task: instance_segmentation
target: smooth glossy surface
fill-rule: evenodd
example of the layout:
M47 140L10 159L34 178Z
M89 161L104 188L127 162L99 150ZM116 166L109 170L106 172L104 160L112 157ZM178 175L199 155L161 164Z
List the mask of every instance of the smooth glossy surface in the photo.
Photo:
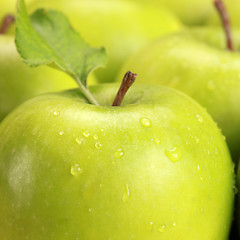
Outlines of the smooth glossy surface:
M90 88L94 95L103 106L99 107L87 104L78 90L40 96L25 103L12 112L0 125L0 235L3 240L51 240L71 240L75 239L88 240L92 239L107 240L174 240L178 239L191 240L227 240L232 217L234 176L232 163L225 143L220 132L205 110L185 95L168 88L139 86L135 84L128 92L121 107L110 107L118 89L117 85L98 86ZM151 122L151 126L140 123L143 118ZM194 137L200 140L197 144Z

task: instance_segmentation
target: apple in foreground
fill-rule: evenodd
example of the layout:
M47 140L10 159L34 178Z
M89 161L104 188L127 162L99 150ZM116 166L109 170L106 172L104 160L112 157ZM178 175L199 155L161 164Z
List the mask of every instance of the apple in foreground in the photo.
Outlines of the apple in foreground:
M29 11L32 11L39 7L58 9L68 16L73 26L91 46L100 47L105 46L109 57L108 66L104 69L99 69L95 72L97 77L100 82L113 82L119 69L125 60L133 53L150 41L158 37L177 31L182 28L182 25L176 17L170 12L164 8L155 8L151 6L137 3L117 0L115 1L90 0L92 1L84 0L81 1L73 0L64 1L66 0L43 0L41 1L36 1L29 7Z
M42 95L26 102L13 111L0 125L0 235L3 240L44 239L66 240L75 239L153 240L157 239L170 240L176 239L195 240L227 240L232 217L234 175L232 162L223 137L213 121L203 108L188 97L172 89L155 86L135 85L126 96L121 106L112 107L111 104L117 91L117 85L100 85L89 88L101 106L96 106L88 103L79 90L71 90L60 93Z
M144 83L157 84L175 88L180 90L192 97L205 107L213 118L219 125L227 139L232 153L236 161L240 154L239 144L240 140L240 110L239 106L240 98L240 76L239 72L240 66L240 53L226 50L225 36L223 32L220 28L200 28L186 31L164 37L150 44L129 59L124 65L121 74L126 69L131 69L139 74L138 81ZM240 31L234 32L236 47L240 40ZM121 73L118 78L120 80Z

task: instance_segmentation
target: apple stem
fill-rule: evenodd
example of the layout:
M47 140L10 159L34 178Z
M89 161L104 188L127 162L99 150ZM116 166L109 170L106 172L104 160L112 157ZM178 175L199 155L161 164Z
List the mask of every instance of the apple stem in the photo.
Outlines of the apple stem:
M226 34L227 46L228 50L233 51L233 45L231 33L231 27L228 12L222 0L214 0L214 4L219 13L222 23L223 26Z
M4 18L0 27L0 34L5 34L13 22L15 22L15 17L12 15L6 15Z
M113 103L112 106L120 106L123 100L125 95L134 82L137 76L138 75L129 71L125 74L125 75L123 79L122 83L120 87Z

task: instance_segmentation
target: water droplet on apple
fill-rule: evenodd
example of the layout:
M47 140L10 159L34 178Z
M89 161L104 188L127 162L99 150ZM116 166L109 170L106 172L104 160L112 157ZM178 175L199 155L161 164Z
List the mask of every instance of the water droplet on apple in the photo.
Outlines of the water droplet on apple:
M82 144L83 140L84 139L82 139L79 137L74 140L80 145Z
M181 160L182 155L182 151L179 147L175 146L174 148L167 150L165 150L165 155L174 163L175 163Z
M195 142L198 143L201 141L196 137L194 137Z
M200 171L201 169L200 165L197 165L197 170Z
M89 208L88 210L90 213L93 212L93 208Z
M176 222L173 222L172 225L174 227L176 227L177 223L176 225Z
M71 166L71 170L70 171L72 175L77 177L78 176L84 171L80 168L79 164L74 164Z
M54 114L54 116L57 116L61 113L57 111L56 111L52 114Z
M118 159L124 156L124 151L121 149L117 149L114 154L114 157Z
M140 119L140 123L143 127L148 128L152 126L152 124L151 120L145 117Z
M191 128L189 127L185 128L188 130L186 131L191 131Z
M198 121L202 123L203 121L203 117L201 115L197 114L196 116Z
M59 135L62 135L60 136L64 135L64 131L63 130L59 132Z
M158 138L155 138L154 140L156 144L160 144L161 142L162 141Z
M88 131L84 131L86 132L83 132L83 136L87 138L91 135L90 134Z
M98 135L96 134L92 137L96 140L98 139Z
M200 180L203 181L203 177L201 176L200 175Z
M95 146L97 149L101 149L102 145L100 142L97 142L96 141Z
M127 202L130 196L130 192L128 184L126 184L124 188L124 192L122 197L122 201L125 202Z
M160 225L158 229L158 231L162 233L165 232L166 228L166 225Z
M150 222L147 227L148 230L153 231L154 225L154 223L152 222Z

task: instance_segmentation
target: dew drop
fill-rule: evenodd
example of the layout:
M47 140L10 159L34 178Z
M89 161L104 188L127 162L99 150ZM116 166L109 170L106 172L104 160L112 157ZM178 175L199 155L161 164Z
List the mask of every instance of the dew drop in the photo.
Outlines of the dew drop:
M165 150L165 155L174 163L175 163L181 160L182 154L182 152L180 148L176 146L175 147L169 150Z
M86 132L83 132L83 136L87 138L91 135L90 134L88 131L84 131Z
M97 149L101 149L102 145L100 142L97 142L96 141L95 146Z
M201 141L196 137L194 137L195 142L198 143Z
M158 231L162 233L165 232L166 228L166 225L160 225L158 229Z
M92 137L96 140L98 139L98 135L96 134Z
M114 154L114 157L118 159L124 156L124 151L121 149L117 149Z
M203 117L201 115L197 114L196 116L198 121L202 123L203 121Z
M59 132L60 137L61 136L64 135L64 131L63 130Z
M201 169L200 165L197 165L197 170L200 171Z
M58 116L60 113L57 111L56 110L53 114L55 115L53 116Z
M203 177L201 175L200 180L203 181Z
M127 202L130 196L130 192L128 184L126 184L124 190L123 197L122 195L122 200L123 202Z
M148 128L152 126L152 123L150 119L143 117L145 118L142 118L140 119L140 123L143 127Z
M176 225L176 222L173 222L172 225L174 227L176 227L177 223Z
M79 137L74 140L80 145L82 144L83 140Z
M93 212L93 208L89 208L88 210L90 213Z
M71 166L71 170L70 171L72 175L77 177L78 176L84 171L80 168L79 164L74 164Z
M153 221L152 223L151 221L149 224L148 222L147 228L148 230L153 231L154 225Z
M155 138L154 140L156 144L160 144L161 142L162 141L158 138Z

